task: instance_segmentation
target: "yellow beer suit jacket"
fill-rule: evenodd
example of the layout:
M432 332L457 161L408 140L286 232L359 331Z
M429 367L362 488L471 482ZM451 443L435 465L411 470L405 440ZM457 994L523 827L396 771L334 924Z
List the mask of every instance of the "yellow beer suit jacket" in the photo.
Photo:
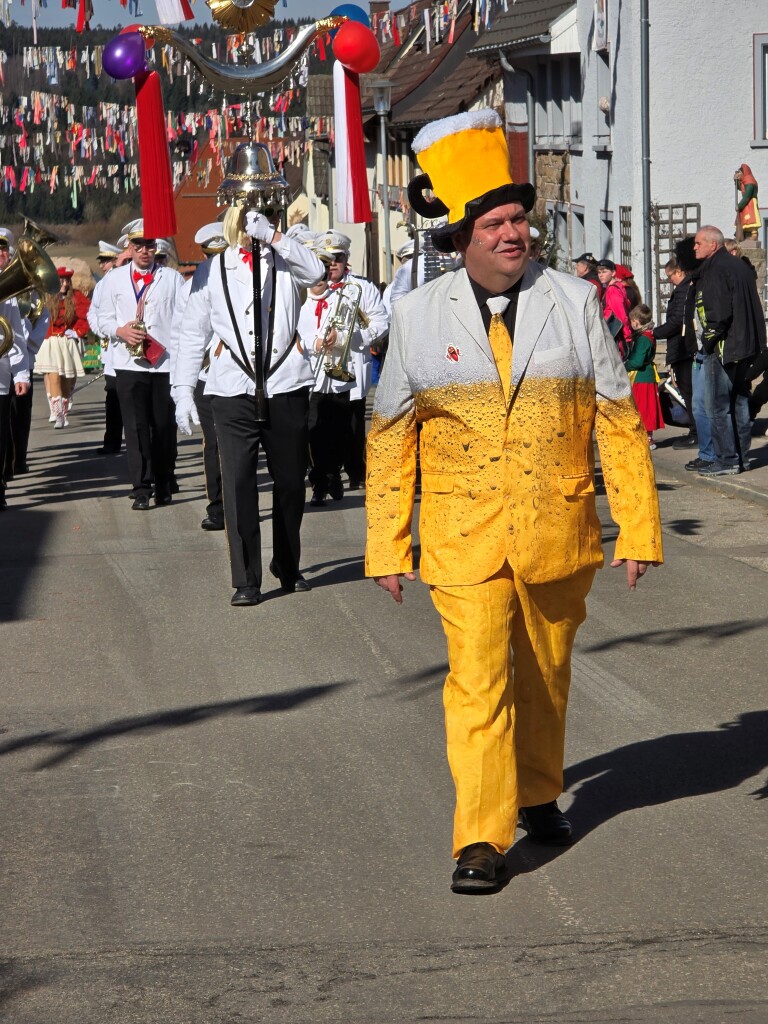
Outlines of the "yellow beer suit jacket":
M413 569L411 524L415 497L417 443L421 464L420 575L425 582L438 586L472 585L490 578L507 561L527 584L565 579L585 568L602 566L601 530L595 506L594 432L612 516L620 528L614 556L647 561L662 561L661 529L654 474L648 443L615 342L607 330L593 285L530 263L521 282L515 330L509 403L504 393L477 302L463 267L413 292L394 305L386 363L377 390L368 442L366 574L379 577ZM417 422L423 427L417 442Z

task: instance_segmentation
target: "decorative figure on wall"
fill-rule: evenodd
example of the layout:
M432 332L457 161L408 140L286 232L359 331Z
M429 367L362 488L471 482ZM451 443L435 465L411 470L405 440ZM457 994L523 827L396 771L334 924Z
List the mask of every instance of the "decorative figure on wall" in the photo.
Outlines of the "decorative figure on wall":
M740 167L734 174L734 179L736 190L736 237L738 241L749 239L757 243L759 229L763 225L757 202L758 184L748 165L743 162Z

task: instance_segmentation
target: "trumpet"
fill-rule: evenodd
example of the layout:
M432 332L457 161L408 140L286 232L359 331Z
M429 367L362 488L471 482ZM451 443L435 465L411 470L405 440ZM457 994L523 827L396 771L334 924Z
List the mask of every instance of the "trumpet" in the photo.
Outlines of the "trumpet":
M362 288L357 282L348 281L336 290L336 305L326 324L322 344L323 359L318 361L317 376L322 368L328 377L344 382L355 382L355 375L348 365L352 336L358 324L362 327L368 327L369 318L360 307ZM330 345L330 335L336 331L336 340Z
M144 341L134 345L124 342L132 358L142 358L144 354ZM138 319L130 324L132 329L139 331L146 337L147 332L146 325L143 319Z

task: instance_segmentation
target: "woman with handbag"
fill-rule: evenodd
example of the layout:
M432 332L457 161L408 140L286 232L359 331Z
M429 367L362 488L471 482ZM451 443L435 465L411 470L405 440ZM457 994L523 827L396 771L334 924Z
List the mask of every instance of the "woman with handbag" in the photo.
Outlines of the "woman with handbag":
M602 305L604 316L609 328L617 343L621 357L625 358L632 339L632 331L629 321L630 302L626 292L618 280L616 264L609 259L599 260L597 272L598 277L603 288Z

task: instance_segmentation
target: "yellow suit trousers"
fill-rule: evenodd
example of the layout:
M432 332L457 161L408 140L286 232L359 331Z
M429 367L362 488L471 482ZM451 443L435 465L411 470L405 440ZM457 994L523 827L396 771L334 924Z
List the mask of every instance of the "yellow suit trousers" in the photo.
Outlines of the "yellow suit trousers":
M570 682L571 654L576 632L586 615L586 599L596 570L588 568L564 580L530 585L515 577L508 563L494 576L481 584L431 588L432 601L441 617L448 644L449 673L445 681L444 696L448 758L456 790L453 854L457 858L464 847L477 842L488 842L503 854L514 842L518 808L546 803L557 798L562 791L566 709Z

